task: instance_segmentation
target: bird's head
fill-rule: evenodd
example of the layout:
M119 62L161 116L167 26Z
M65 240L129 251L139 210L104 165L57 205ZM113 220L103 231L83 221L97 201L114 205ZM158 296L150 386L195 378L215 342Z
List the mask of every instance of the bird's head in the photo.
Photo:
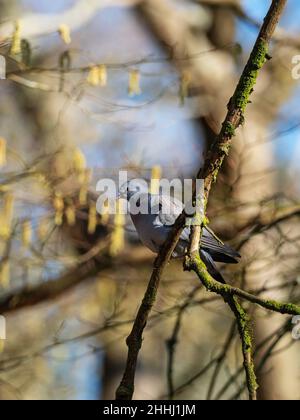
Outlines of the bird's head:
M146 181L141 179L133 179L128 181L121 186L119 190L118 198L122 198L127 200L129 201L135 194L142 193L148 193L149 191L148 185Z

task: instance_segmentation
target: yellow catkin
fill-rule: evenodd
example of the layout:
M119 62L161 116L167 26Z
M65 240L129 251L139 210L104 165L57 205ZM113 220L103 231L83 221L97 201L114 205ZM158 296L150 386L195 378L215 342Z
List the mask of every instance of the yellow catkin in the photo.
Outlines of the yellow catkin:
M40 220L38 225L37 228L37 233L38 239L42 242L47 238L48 232L48 228L49 228L47 220L44 218Z
M82 205L86 205L88 200L88 197L89 185L91 181L92 177L92 172L89 168L84 171L82 171L79 177L79 181L81 181L80 183L82 184L80 189L79 190L79 204Z
M7 288L9 286L10 282L10 268L9 261L7 258L0 263L0 284L3 288Z
M150 192L152 194L158 194L159 192L159 183L161 178L162 172L161 168L159 165L155 165L152 169L151 173Z
M10 230L8 226L6 225L6 221L4 217L4 213L2 211L0 214L0 239L4 239L5 240L9 238L10 234Z
M7 144L5 139L4 138L0 138L0 167L2 167L7 164L6 153L6 144Z
M114 219L114 226L111 239L110 250L110 255L115 256L121 252L123 250L125 241L125 232L124 228L125 222L125 216L123 210L123 201L118 199L117 204L116 213Z
M107 69L106 67L103 63L102 65L96 66L92 66L90 69L87 77L87 81L90 85L95 86L99 86L103 87L107 85Z
M89 208L88 225L88 233L90 234L94 234L96 230L97 224L97 214L96 205L95 203L91 203Z
M132 70L129 72L128 91L129 96L133 96L141 94L140 81L140 74L138 70Z
M68 226L74 226L76 222L76 213L75 209L73 205L70 205L66 207L65 214Z
M79 204L83 206L87 204L88 189L86 185L82 185L79 191Z
M73 163L75 171L76 171L83 176L86 170L86 159L84 155L80 149L78 148L76 148L73 153Z
M58 31L61 38L64 42L67 45L71 43L71 34L69 26L65 24L61 24L59 27Z
M99 74L98 67L96 66L94 66L90 68L87 78L87 82L91 85L94 86L98 86L100 82L99 78Z
M10 49L10 54L14 56L20 54L22 50L21 45L21 28L20 21L16 21L15 26L14 32L12 36L12 41Z
M63 222L63 212L61 211L56 211L55 216L55 217L54 221L56 226L61 226Z
M62 211L64 208L64 202L62 196L63 195L59 192L56 192L53 201L53 206L56 211Z
M107 85L107 70L105 65L101 65L98 67L99 79L99 84L102 88L103 87Z
M12 193L7 193L4 198L4 210L5 218L10 225L13 217L14 205L14 197Z
M14 197L12 193L6 193L4 197L3 209L0 214L0 236L4 238L5 239L9 238L11 231L11 225L13 217L14 205Z
M191 76L189 72L185 70L185 71L182 72L180 78L179 95L181 104L184 105L185 99L188 95L189 89L191 82Z
M64 202L62 196L60 192L56 192L53 201L53 206L55 210L55 225L60 226L62 225L63 220L63 216Z
M23 247L26 248L30 245L32 238L32 228L31 221L29 220L27 220L22 223L21 232L21 239Z

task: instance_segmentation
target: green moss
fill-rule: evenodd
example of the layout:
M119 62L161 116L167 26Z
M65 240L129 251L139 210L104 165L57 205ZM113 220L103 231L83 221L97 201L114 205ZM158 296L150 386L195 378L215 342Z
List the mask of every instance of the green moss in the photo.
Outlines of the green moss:
M259 39L254 50L251 55L248 63L242 75L238 85L236 93L232 99L235 107L239 108L241 110L241 114L243 114L249 101L250 96L253 91L259 71L262 67L266 61L268 50L267 44L263 39Z
M199 252L196 252L191 255L186 257L185 264L185 269L195 271L201 281L207 290L218 294L222 296L224 300L230 307L235 316L237 322L239 333L241 338L244 361L245 373L246 371L247 386L249 391L250 399L256 399L256 389L258 388L252 355L252 341L253 343L252 332L250 326L250 319L240 303L239 303L238 298L232 295L232 291L229 285L219 283L210 276L205 265L200 258Z
M223 128L224 132L224 133L227 137L232 138L235 134L235 126L231 123L228 121L226 121Z
M250 318L244 310L236 298L232 298L233 305L231 304L232 309L235 314L238 325L240 335L242 344L242 348L244 357L244 365L246 373L247 379L247 386L250 394L254 394L258 387L252 355L253 342L252 331L250 327Z
M298 313L300 316L300 307L294 304L290 303L283 303L272 300L268 299L264 300L266 309L270 309L283 314L297 315Z
M200 257L199 252L196 252L186 258L185 265L185 269L190 271L191 270L195 271L195 272L199 277L202 282L208 291L214 292L222 295L226 294L230 292L230 287L226 285L219 283L212 278L208 272L206 267Z
M224 155L228 156L230 148L230 144L221 144L219 147L219 148L224 154Z
M204 216L202 224L204 225L202 226L207 226L210 222L207 216Z

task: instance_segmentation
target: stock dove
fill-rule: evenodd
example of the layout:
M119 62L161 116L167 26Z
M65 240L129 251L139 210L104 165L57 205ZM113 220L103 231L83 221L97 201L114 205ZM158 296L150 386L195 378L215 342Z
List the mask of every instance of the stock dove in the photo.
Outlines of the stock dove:
M119 197L127 199L129 203L129 212L141 242L153 252L158 253L160 248L165 241L177 218L182 212L184 205L177 200L167 195L151 194L147 192L143 192L143 188L136 182L129 181L120 188ZM200 249L200 255L202 260L205 264L209 273L216 280L224 283L224 279L216 267L215 262L232 263L237 263L240 257L239 253L227 245L223 244L208 228L204 227L202 233ZM186 251L189 241L190 231L190 227L185 227L181 235L172 257L183 257ZM135 207L136 211L132 211L132 207ZM167 208L167 212L163 211ZM140 209L143 209L141 214Z

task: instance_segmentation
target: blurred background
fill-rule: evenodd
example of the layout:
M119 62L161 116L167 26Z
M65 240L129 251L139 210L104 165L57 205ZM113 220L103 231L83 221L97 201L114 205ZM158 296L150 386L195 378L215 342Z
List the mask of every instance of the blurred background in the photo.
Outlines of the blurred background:
M122 215L98 215L95 208L97 181L103 178L117 179L119 170L127 170L131 177L154 178L193 178L201 165L205 151L218 131L226 113L226 107L246 62L271 1L264 0L58 0L54 2L30 0L0 0L0 52L6 61L7 78L0 81L0 314L6 317L8 339L0 341L0 399L112 399L123 372L127 351L125 342L151 273L154 255L140 244L129 219ZM215 232L242 253L241 263L233 267L220 267L227 281L259 295L297 303L300 299L299 230L300 83L293 75L293 57L300 54L299 27L300 5L298 0L290 0L270 48L271 59L261 71L243 127L236 133L232 148L210 197L209 218ZM247 399L238 335L231 315L221 299L205 292L192 273L183 272L181 262L175 259L168 266L146 331L138 365L135 399ZM244 303L251 315L255 345L255 360L261 399L299 399L300 380L299 341L292 338L291 317L275 315Z

